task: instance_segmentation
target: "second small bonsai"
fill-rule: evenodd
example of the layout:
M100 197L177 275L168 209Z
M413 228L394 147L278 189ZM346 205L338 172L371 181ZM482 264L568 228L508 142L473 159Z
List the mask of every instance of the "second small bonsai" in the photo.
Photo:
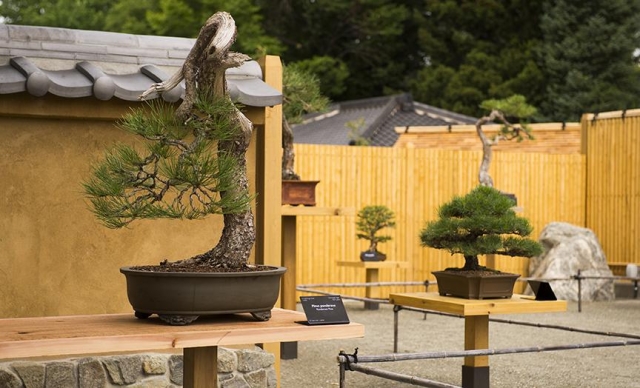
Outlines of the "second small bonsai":
M357 214L358 219L356 223L358 232L357 235L358 238L368 240L370 244L367 250L361 253L360 257L362 261L382 261L386 260L386 255L377 250L377 244L383 242L389 241L393 238L388 235L378 235L379 231L384 228L391 228L395 227L394 214L388 207L381 205L364 206Z
M448 268L443 271L433 272L437 279L440 294L479 299L490 297L511 297L515 281L519 275L507 274L479 265L478 255L491 254L524 257L532 257L542 253L542 246L536 241L528 238L532 231L532 227L526 218L518 217L513 209L514 202L494 188L483 186L479 186L463 197L455 197L449 202L441 206L438 211L439 219L429 222L421 232L420 237L423 246L447 250L452 254L460 254L464 255L465 265L460 268ZM502 285L507 293L490 291L486 294L476 290L449 290L441 279L440 274L449 278L453 273L465 278L474 277L486 280L490 277L507 278L512 277L512 281Z

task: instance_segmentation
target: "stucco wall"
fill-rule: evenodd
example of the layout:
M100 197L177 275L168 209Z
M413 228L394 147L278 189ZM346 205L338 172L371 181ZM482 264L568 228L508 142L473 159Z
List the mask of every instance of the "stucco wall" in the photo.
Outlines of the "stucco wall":
M187 221L169 220L136 221L127 229L111 230L100 225L93 216L83 195L82 180L88 176L91 163L102 156L106 146L119 141L131 141L132 137L115 127L115 121L128 107L120 101L106 102L93 99L62 99L51 96L38 98L21 95L3 95L0 101L0 318L126 312L132 311L126 298L124 275L119 273L119 266L156 263L164 259L173 260L187 258L210 249L217 241L221 227L221 216L212 216L204 220ZM254 169L254 149L249 156L250 171Z

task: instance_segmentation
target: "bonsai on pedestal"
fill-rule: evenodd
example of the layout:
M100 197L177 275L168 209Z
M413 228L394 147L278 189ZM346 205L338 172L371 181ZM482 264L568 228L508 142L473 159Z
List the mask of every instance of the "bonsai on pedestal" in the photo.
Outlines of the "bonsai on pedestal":
M497 254L510 256L529 257L539 255L543 249L538 242L528 238L533 229L527 219L517 216L513 209L514 202L492 187L479 186L463 197L455 197L449 202L441 206L438 211L439 219L429 222L421 232L420 237L423 246L447 250L452 254L463 254L465 262L463 268L448 268L443 271L434 271L438 284L440 294L470 299L499 298L510 298L513 293L513 286L519 275L505 273L479 265L478 255L487 254Z
M388 235L378 235L379 231L384 228L391 228L395 227L394 214L388 207L381 205L364 206L357 214L358 219L356 224L358 232L357 235L358 238L368 240L370 244L367 250L361 253L360 257L362 261L383 261L387 259L385 254L377 250L377 244L388 241L393 238Z
M325 109L328 104L329 100L320 93L319 80L313 75L304 71L295 65L288 65L283 68L283 118L282 123L283 131L282 142L283 148L282 171L282 204L316 206L315 189L319 181L301 180L300 176L294 171L295 154L294 149L294 136L290 125L301 121L304 114L321 111Z
M482 108L490 111L489 115L480 118L476 123L476 132L482 143L483 156L478 175L479 184L485 186L494 187L493 181L489 173L489 167L492 160L492 147L498 144L502 140L514 140L521 142L526 138L532 140L534 139L527 121L528 118L536 114L536 108L526 103L525 97L518 95L514 95L508 98L500 100L491 99L483 101L481 105ZM497 120L501 125L499 133L491 139L487 137L482 128L482 126ZM517 203L516 194L502 193L512 199ZM521 122L515 124L509 121L515 119Z
M130 302L139 318L146 318L155 313L170 324L188 324L200 315L245 312L251 312L257 319L267 320L279 295L280 278L286 268L248 265L248 259L256 238L247 173L246 156L253 128L252 124L234 104L228 95L225 72L228 68L237 67L251 58L229 50L237 35L234 19L227 12L218 12L207 20L181 70L164 82L154 85L142 95L141 99L171 90L184 80L186 88L182 103L177 108L157 100L149 103L147 108L135 109L121 121L121 127L141 138L147 148L140 151L131 146L121 145L108 152L102 162L93 168L93 175L84 183L85 191L99 220L109 228L121 228L140 218L177 218L196 219L212 214L223 214L224 226L218 244L207 252L188 259L151 266L121 268L127 279L127 291Z

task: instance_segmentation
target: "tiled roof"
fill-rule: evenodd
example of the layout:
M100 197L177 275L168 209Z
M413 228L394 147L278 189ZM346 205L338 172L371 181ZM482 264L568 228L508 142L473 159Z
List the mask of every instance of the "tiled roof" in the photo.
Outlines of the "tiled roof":
M477 119L444 110L420 103L413 102L409 93L391 96L373 98L343 102L334 104L324 113L307 115L303 123L292 126L295 143L320 144L347 145L353 140L349 136L350 129L345 125L349 122L354 122L360 119L364 119L364 124L359 134L368 141L371 146L393 146L398 138L395 128L405 126L421 126L475 123Z
M67 98L73 98L93 96L100 100L108 100L114 97L124 100L133 101L153 84L164 81L180 68L194 43L195 39L151 36L45 27L24 26L0 24L0 94L27 92L35 96L42 96L48 93ZM227 70L228 87L232 98L247 106L271 106L282 102L282 94L263 82L260 66L253 60L240 67ZM184 94L184 86L180 85L170 92L162 94L166 101L177 101Z

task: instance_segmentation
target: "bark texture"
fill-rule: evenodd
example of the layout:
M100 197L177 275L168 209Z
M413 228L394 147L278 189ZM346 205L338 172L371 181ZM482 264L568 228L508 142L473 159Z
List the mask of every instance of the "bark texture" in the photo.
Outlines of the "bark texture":
M194 104L202 88L211 92L214 98L223 97L229 99L225 75L226 69L242 65L249 57L243 54L229 51L236 38L236 25L231 15L225 12L218 12L209 18L201 29L194 45L181 69L169 79L162 83L156 84L142 94L142 100L154 92L162 93L175 87L184 79L186 87L184 99L174 114L182 121L198 119ZM255 226L252 212L250 208L243 212L235 214L224 214L224 227L218 244L212 250L180 263L189 264L200 262L217 267L230 268L242 268L247 262L255 241ZM246 154L252 134L252 123L236 107L232 119L237 125L238 129L233 139L218 142L218 153L230 153L239 162L235 175L237 184L233 192L222 192L220 196L235 195L242 193L248 194L249 186L246 165Z

